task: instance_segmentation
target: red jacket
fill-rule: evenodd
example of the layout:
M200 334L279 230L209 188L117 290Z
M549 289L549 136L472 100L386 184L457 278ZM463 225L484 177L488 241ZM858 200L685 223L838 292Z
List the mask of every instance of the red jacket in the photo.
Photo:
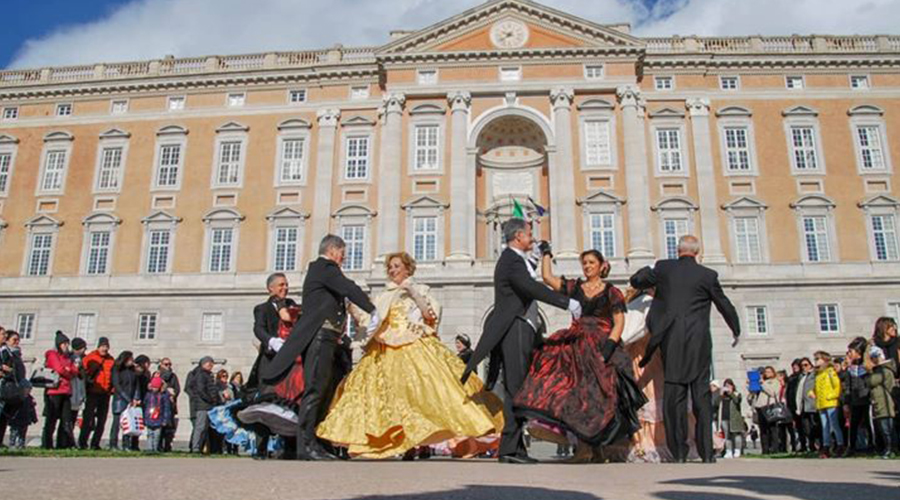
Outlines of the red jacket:
M94 394L112 394L113 390L112 383L112 370L114 363L114 358L110 355L102 355L96 350L86 355L82 362L86 373L87 391Z
M55 350L50 350L45 353L45 366L58 374L60 378L58 387L54 389L47 389L46 393L49 395L71 395L72 392L70 380L78 375L78 369L70 357Z

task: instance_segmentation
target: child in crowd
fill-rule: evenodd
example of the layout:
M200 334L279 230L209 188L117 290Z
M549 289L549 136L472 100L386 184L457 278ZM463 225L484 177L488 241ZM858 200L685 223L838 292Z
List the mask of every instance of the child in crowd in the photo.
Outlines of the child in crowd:
M172 411L171 400L165 390L165 384L158 373L154 375L149 384L149 390L143 400L144 421L148 434L148 452L154 453L159 449L163 428L169 425L172 417Z
M891 458L894 432L893 421L896 414L895 404L892 398L891 391L895 384L894 369L894 360L886 359L882 349L874 345L869 348L865 366L870 374L867 380L870 391L870 396L874 421L874 426L884 446L881 456L886 459Z
M20 382L20 386L24 392L24 399L10 416L8 422L10 429L10 448L19 449L24 449L27 442L27 430L29 426L38 422L38 417L36 409L36 403L31 393L33 388L28 380Z
M832 358L827 352L817 351L814 356L817 368L814 396L821 423L822 431L822 445L819 456L821 458L829 458L833 433L836 444L835 455L839 456L843 455L843 433L838 421L839 401L841 393L841 383L837 372L832 364Z

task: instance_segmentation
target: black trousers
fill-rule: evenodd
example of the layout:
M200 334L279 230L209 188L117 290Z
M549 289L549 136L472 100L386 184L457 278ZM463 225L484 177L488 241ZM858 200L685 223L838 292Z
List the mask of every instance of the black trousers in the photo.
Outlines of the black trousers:
M502 431L499 449L499 456L509 456L513 455L526 456L527 450L523 437L523 432L526 419L516 415L514 411L514 399L527 377L537 337L536 333L526 321L517 318L512 325L501 343L504 393L503 402L504 427Z
M305 452L309 446L314 446L317 441L315 433L316 427L324 417L331 394L338 337L338 333L329 330L321 329L307 349L303 359L305 390L298 410L299 428L297 443L298 452Z
M821 432L820 427L820 420L816 412L803 412L800 417L801 421L801 429L807 440L808 451L813 452L819 449Z
M664 385L664 423L667 445L674 458L678 460L686 460L689 452L687 418L687 401L689 392L692 402L692 409L696 422L695 433L698 452L701 458L708 460L714 458L714 452L712 440L712 404L710 388L710 372L707 368L698 378L687 384L674 383L666 381Z
M42 447L45 449L54 449L54 432L56 435L56 448L61 449L68 448L75 444L72 441L71 400L71 395L47 395L45 398L45 406L44 413L45 419L42 436Z
M857 450L858 434L861 426L866 436L866 451L875 449L872 431L872 425L869 411L870 405L850 405L850 419L849 438L847 442L848 449L852 451Z
M82 426L79 438L78 444L80 448L86 448L90 438L90 447L94 449L99 449L109 410L111 398L109 394L102 394L88 393L86 397L82 421ZM90 437L93 431L93 438Z
M757 408L756 411L758 419L762 452L764 454L769 454L778 453L781 449L782 440L781 435L780 426L776 424L769 424L765 419L764 408Z

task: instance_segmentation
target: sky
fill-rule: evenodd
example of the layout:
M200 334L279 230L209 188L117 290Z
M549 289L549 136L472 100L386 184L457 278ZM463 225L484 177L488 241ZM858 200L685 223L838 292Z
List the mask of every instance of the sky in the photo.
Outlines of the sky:
M483 2L478 0L0 0L4 21L0 36L0 67L9 69L152 59L170 54L178 57L324 48L339 43L349 46L384 44L391 29L420 29ZM900 0L540 0L543 4L595 22L606 24L628 22L637 36L704 35L779 35L820 33L835 34L900 34Z

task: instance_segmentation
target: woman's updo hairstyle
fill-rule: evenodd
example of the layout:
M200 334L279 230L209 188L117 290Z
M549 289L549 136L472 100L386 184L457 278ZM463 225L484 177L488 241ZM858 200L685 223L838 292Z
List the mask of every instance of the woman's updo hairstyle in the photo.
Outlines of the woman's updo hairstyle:
M583 264L584 259L588 256L592 256L597 259L601 266L601 271L600 275L601 279L606 279L610 273L611 267L610 265L604 266L607 262L602 253L595 249L590 249L585 251L580 254L580 260Z
M416 263L414 258L406 252L397 252L388 254L385 260L385 267L386 271L388 270L391 262L394 258L399 258L408 272L410 277L414 276L416 269Z

